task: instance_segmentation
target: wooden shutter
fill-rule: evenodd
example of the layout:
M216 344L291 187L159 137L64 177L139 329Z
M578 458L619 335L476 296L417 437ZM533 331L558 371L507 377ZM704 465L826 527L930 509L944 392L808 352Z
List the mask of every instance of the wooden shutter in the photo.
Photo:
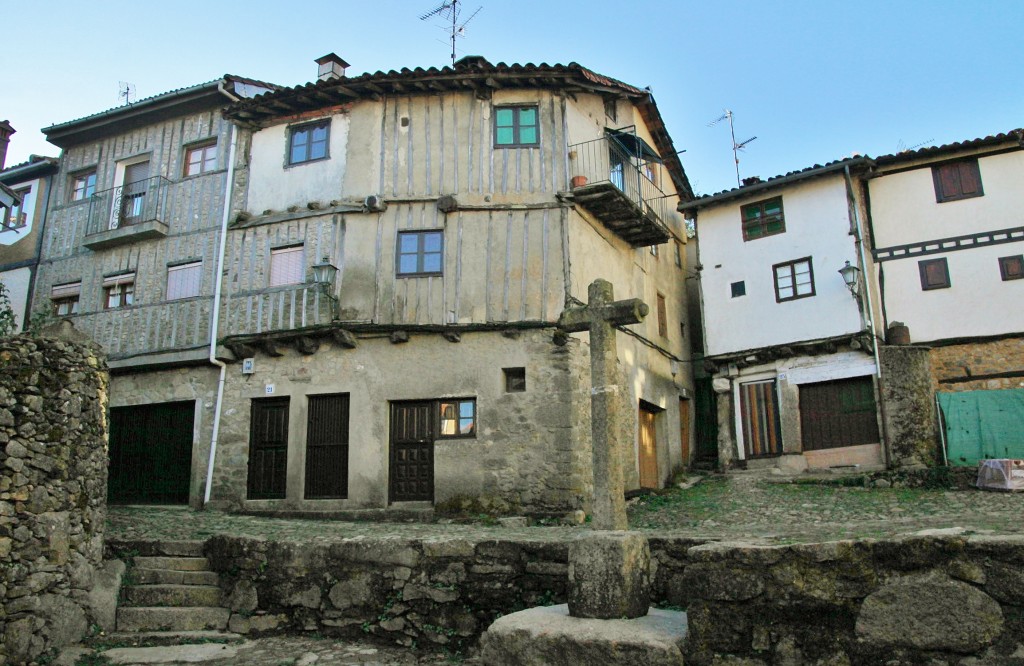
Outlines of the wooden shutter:
M289 404L289 398L253 399L251 410L248 485L248 499L284 499L286 492Z
M292 284L299 284L304 282L306 269L303 245L274 249L271 253L270 280L268 285L272 287Z
M349 446L348 438L349 420L349 395L345 394L309 396L306 451L305 499L323 499L328 498L343 499L347 497Z
M666 299L663 294L657 293L657 306L658 328L659 335L662 337L667 337L667 322Z

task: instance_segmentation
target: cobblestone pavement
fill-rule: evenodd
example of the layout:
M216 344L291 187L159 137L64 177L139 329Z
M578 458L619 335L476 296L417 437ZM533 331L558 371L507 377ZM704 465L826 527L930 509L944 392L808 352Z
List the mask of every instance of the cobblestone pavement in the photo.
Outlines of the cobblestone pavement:
M740 474L709 477L691 488L631 500L630 519L632 527L655 535L660 534L719 539L752 539L780 543L807 542L854 538L876 538L933 529L962 528L966 533L1024 534L1024 493L1003 493L972 490L955 491L885 488L858 488L782 483L777 478ZM463 538L472 539L521 538L558 541L573 538L583 527L539 526L520 528L474 524L354 522L271 518L163 507L109 507L107 536L114 540L179 539L203 539L222 533L265 539L313 543L358 538Z

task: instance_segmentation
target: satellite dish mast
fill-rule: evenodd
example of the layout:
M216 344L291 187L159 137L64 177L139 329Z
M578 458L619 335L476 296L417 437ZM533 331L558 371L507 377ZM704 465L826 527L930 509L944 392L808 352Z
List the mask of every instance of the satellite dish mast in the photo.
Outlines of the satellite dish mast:
M465 36L465 29L469 22L482 10L482 6L477 8L466 20L460 23L460 18L462 11L461 0L450 0L421 15L420 20L428 20L436 16L441 16L446 22L450 22L451 26L444 29L449 33L451 47L451 53L452 67L456 60L456 38Z
M724 109L723 115L707 124L711 127L724 120L728 120L730 129L736 174L737 182L737 188L742 186L739 169L739 163L738 152L742 150L758 137L754 136L742 142L737 142L735 136L733 114L730 109Z
M120 81L119 84L119 92L118 97L124 99L125 104L130 105L134 102L136 96L135 85L131 83Z

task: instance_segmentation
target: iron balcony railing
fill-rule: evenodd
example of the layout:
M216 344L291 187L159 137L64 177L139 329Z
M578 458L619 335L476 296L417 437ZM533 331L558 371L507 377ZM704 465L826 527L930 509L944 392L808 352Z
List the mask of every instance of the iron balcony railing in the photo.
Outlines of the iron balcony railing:
M154 221L166 223L169 187L172 183L168 179L156 176L96 193L90 200L87 235L91 235L124 227Z
M647 216L660 226L667 217L667 196L644 171L646 163L631 155L612 135L569 146L570 154L569 172L574 179L573 186L610 182Z

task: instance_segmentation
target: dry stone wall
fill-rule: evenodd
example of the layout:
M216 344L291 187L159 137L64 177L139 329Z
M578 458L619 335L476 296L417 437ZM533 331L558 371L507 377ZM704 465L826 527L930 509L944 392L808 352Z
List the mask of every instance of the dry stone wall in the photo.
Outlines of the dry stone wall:
M890 454L890 467L913 467L923 465L933 465L937 462L938 444L937 420L931 381L931 371L928 348L915 346L889 346L878 347L882 378L880 387L885 436Z
M89 623L89 596L95 571L102 561L104 524L106 512L107 455L106 420L107 378L105 364L97 348L56 339L19 336L0 340L0 583L0 664L23 664L50 650L78 640L85 634Z
M650 537L652 596L657 605L685 609L688 614L687 664L764 666L773 665L955 665L1019 663L1024 650L1024 537L938 535L800 545L766 546L677 538ZM584 532L569 530L557 541L524 537L477 540L452 537L324 540L318 543L273 542L254 538L219 536L208 540L206 550L232 611L230 629L243 633L318 632L329 636L372 637L406 646L440 644L455 655L471 647L496 617L529 607L566 603L569 543ZM148 554L146 542L111 543L108 551Z
M931 348L930 357L934 390L946 392L1024 388L1024 336L1012 338Z

